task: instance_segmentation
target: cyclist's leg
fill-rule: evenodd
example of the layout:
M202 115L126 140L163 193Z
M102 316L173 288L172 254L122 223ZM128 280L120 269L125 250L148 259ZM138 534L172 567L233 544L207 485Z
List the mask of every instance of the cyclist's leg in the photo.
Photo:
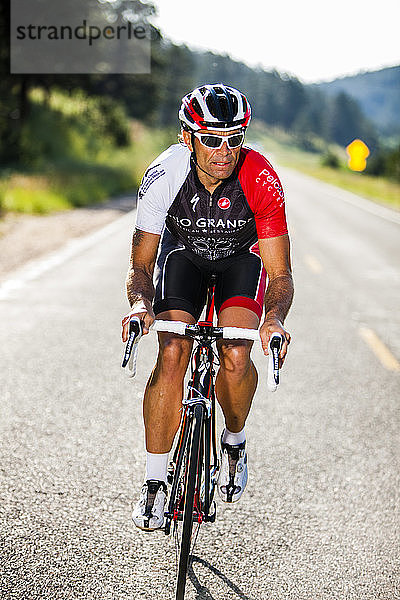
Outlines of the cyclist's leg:
M132 514L134 524L143 529L152 530L161 527L164 521L164 508L166 501L166 489L165 485L167 473L168 457L180 420L184 378L192 347L192 342L185 338L167 333L159 333L159 351L157 361L146 387L143 412L144 416L147 457L146 481L143 486L139 501ZM201 271L195 267L185 255L183 248L170 246L165 249L162 245L156 272L156 289L154 305L155 318L169 320L179 320L190 323L195 323L199 316L206 297L206 282Z
M224 414L226 426L233 434L242 430L249 412L257 384L257 372L253 363L250 358L252 343L244 340L219 340L218 349L220 360L220 366L216 381L216 395ZM259 317L252 311L246 308L233 306L222 310L219 315L218 324L222 326L231 326L257 329L259 322Z
M218 494L224 502L237 502L241 497L247 483L248 472L247 463L245 425L257 384L257 372L250 358L250 354L252 343L242 340L226 340L219 343L220 368L216 379L216 395L223 411L225 419L225 428L221 437L220 468L217 485ZM236 326L250 328L257 328L259 319L255 313L243 307L230 307L220 311L219 322L222 326Z
M170 451L180 421L184 379L192 347L192 341L186 338L168 333L159 333L159 351L157 361L146 387L144 402L144 415L147 451L151 453L166 453ZM157 263L154 308L157 319L180 320L189 323L195 323L199 316L205 301L207 289L207 277L198 266L193 263L188 253L172 239L170 235L166 234Z
M183 392L183 383L192 347L192 340L165 332L158 334L159 344L159 351L156 364L147 383L144 398L143 410L145 429L146 448L148 452L156 454L168 453L172 446L175 435L180 423ZM169 310L158 314L156 318L166 320L177 320L194 324L195 320L191 314L180 310Z
M216 395L225 417L225 428L221 436L220 468L217 485L217 490L220 497L224 502L237 502L241 497L246 487L248 475L246 444L245 424L257 385L257 372L253 363L250 358L252 343L242 340L225 340L217 344L220 358L220 367L216 381ZM257 329L259 318L255 313L245 307L228 307L220 312L219 323L223 326L236 326Z
M191 349L190 341L167 333L159 333L159 353L157 361L146 387L144 398L143 409L147 457L146 480L142 488L139 501L134 509L132 516L134 522L137 527L149 531L162 527L164 520L164 513L166 501L166 482L168 463L168 454L171 448L175 434L179 426L183 381ZM167 311L160 314L159 318L191 322L195 319L189 314L183 311Z
M262 312L266 281L266 276L260 256L250 252L239 256L219 274L216 289L216 306L218 313L218 324L222 326L231 326L257 329ZM221 364L216 381L216 394L225 416L227 428L234 433L243 429L257 385L257 372L250 358L252 342L236 340L228 341L220 340L218 346Z
M216 394L225 416L225 429L221 438L221 462L217 487L221 499L226 502L235 502L239 500L247 484L247 459L244 427L257 385L257 373L250 357L252 343L239 340L221 340L218 344L220 367L216 382ZM265 291L265 274L260 257L250 254L238 257L236 261L222 272L217 282L216 293L216 305L219 317L218 322L221 326L233 326L257 329L262 312L262 302Z

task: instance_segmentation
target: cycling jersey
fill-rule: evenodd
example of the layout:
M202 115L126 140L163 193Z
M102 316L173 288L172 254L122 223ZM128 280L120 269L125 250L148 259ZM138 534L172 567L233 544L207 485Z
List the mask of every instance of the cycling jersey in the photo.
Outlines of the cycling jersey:
M138 194L137 229L150 233L161 234L165 226L180 245L206 260L217 260L244 252L255 246L258 239L281 236L287 233L287 229L284 205L284 195L279 178L268 160L257 152L248 148L242 148L237 165L230 178L224 179L211 195L199 180L196 167L191 158L191 154L187 147L180 144L174 144L163 153L148 167L141 183Z

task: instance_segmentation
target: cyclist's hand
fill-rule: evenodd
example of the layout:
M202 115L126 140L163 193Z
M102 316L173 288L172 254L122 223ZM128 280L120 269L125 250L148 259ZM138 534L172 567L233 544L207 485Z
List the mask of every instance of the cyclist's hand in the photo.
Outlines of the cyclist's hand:
M153 311L151 302L146 299L142 299L139 303L133 305L130 311L122 320L122 341L125 342L128 340L129 332L129 322L132 316L137 316L142 320L143 324L143 334L147 334L151 325L155 321L155 316Z
M264 322L259 331L263 350L264 354L268 356L268 346L270 339L271 335L276 332L281 334L284 340L279 354L280 360L279 368L281 368L283 364L288 350L288 346L291 340L290 334L284 329L283 325L279 319L275 318L267 318Z

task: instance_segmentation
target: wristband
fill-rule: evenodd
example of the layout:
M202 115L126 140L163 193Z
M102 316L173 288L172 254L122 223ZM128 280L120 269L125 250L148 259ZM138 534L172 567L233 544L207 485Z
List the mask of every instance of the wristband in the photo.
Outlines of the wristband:
M143 301L141 300L137 302L131 307L131 314L136 314L142 312L147 312L147 309Z

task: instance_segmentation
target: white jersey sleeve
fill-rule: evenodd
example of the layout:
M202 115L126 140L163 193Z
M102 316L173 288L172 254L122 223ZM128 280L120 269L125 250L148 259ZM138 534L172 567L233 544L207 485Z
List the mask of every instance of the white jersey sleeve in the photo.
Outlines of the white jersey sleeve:
M143 176L138 192L138 198L136 228L145 232L157 234L161 234L163 229L168 211L190 170L190 152L188 148L179 144L174 144L153 161Z

